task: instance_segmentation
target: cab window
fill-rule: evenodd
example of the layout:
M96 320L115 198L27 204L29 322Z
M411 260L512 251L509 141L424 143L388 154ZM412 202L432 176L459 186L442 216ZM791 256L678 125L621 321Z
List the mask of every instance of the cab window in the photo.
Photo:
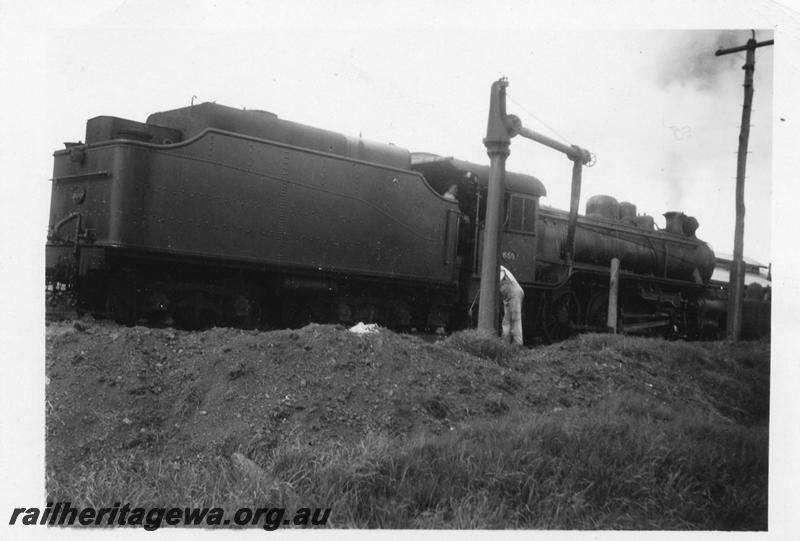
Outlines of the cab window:
M510 231L534 234L538 202L537 198L521 196L515 194L511 194L506 206L506 229Z

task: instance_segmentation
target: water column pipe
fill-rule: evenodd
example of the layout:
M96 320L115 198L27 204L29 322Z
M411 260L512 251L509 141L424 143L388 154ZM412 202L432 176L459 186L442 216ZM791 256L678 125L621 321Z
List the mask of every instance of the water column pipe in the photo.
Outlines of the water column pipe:
M492 83L487 134L483 141L490 159L483 253L481 269L480 298L478 320L478 329L493 334L497 332L499 320L498 292L499 286L499 259L503 197L505 190L505 162L510 152L509 147L511 138L506 122L505 89L508 85L507 79L503 78Z
M490 98L490 107L487 128L487 134L483 141L490 159L486 220L481 275L478 329L495 333L498 327L499 317L498 295L499 283L499 254L501 245L503 202L503 197L505 190L505 164L508 156L511 137L519 135L564 153L573 163L570 210L567 239L566 258L571 266L573 258L575 233L580 197L582 165L592 166L596 161L594 155L588 151L577 146L565 145L523 126L518 116L506 114L506 90L508 83L507 78L502 78L492 84Z
M564 154L573 162L571 186L570 208L566 248L566 258L569 264L573 262L575 238L575 233L579 208L582 177L582 166L586 165L590 167L596 162L596 158L591 152L575 145L566 145L523 126L520 119L513 115L507 115L507 126L511 136L519 135L554 149Z

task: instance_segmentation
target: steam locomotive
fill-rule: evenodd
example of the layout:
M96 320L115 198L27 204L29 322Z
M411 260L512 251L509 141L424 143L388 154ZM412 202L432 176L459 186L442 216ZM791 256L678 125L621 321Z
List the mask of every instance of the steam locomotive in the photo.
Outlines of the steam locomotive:
M46 278L51 298L70 296L78 310L111 317L123 323L162 318L190 328L217 325L291 327L312 321L350 323L370 320L393 328L456 329L473 325L478 299L489 166L367 141L284 120L271 113L204 103L150 115L145 123L105 115L88 120L85 142L69 143L55 152L46 258ZM666 229L657 229L651 216L637 214L636 206L604 195L588 198L585 215L578 217L572 258L564 252L569 213L539 205L546 187L534 176L506 172L505 217L501 248L502 264L511 270L525 290L524 319L526 339L559 340L577 331L606 329L610 259L620 259L619 328L624 332L658 333L692 337L715 336L725 325L725 291L709 283L714 266L713 250L695 236L698 220L678 212L666 213Z

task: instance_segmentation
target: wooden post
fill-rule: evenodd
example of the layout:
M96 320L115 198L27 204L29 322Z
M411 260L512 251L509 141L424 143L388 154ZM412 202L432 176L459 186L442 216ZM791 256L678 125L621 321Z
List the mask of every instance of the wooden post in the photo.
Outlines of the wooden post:
M729 303L727 326L727 339L732 340L738 340L741 332L742 314L741 315L744 286L743 242L745 209L744 191L746 164L752 100L753 96L753 76L755 60L755 46L756 42L753 38L748 43L745 66L744 100L740 132L737 165L736 190L736 213L734 243L734 256L730 272Z
M730 269L728 299L727 336L728 340L738 341L741 330L744 281L743 242L745 209L744 192L746 165L752 101L753 97L753 75L755 67L755 49L762 46L773 45L773 39L760 43L755 40L755 32L753 38L749 40L746 45L718 51L714 54L718 56L746 50L746 60L743 68L745 72L744 85L744 99L737 157L736 196L736 215L734 237L734 254Z
M619 266L620 262L618 258L612 258L610 265L609 300L608 301L607 326L607 330L613 334L617 334L617 315L618 301L619 279Z

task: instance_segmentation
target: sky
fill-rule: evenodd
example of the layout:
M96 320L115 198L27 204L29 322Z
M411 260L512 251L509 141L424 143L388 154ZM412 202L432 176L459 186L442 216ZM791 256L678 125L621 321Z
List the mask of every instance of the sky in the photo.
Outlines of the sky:
M519 116L525 126L553 138L588 149L597 156L596 166L584 170L581 209L590 195L607 194L633 203L663 226L663 212L679 210L698 218L698 235L720 253L733 253L735 161L741 116L744 52L715 58L716 49L744 44L755 28L757 40L775 39L776 46L757 49L746 185L745 256L776 266L773 350L794 334L777 332L800 316L796 303L798 287L792 279L797 262L794 235L796 164L799 119L796 110L800 33L799 3L762 0L584 1L340 1L84 0L78 3L0 0L0 94L3 98L0 162L5 189L0 216L7 251L0 263L7 307L0 322L3 342L14 346L9 362L32 367L5 379L18 388L39 388L43 377L43 270L53 151L84 137L86 119L104 114L142 121L151 113L186 106L194 100L271 111L281 118L407 148L486 163L485 135L491 82L508 77L508 112ZM571 163L560 153L518 137L512 141L508 169L537 176L549 190L543 204L568 209ZM19 432L19 449L37 449L41 453L41 430ZM26 426L40 427L44 412L35 406ZM13 410L15 395L3 393L1 407ZM14 424L2 417L4 431Z
M509 112L518 115L526 126L558 140L587 148L597 156L597 165L584 173L582 201L599 192L638 204L639 211L656 216L663 226L663 212L684 211L700 220L698 235L719 251L732 254L736 157L741 114L744 53L715 58L717 48L745 44L751 33L746 30L537 29L507 28L490 40L491 31L433 21L421 26L303 26L271 24L265 29L216 27L199 29L181 14L173 15L184 27L166 29L137 4L121 4L115 11L101 12L86 22L91 31L76 33L73 28L53 32L46 43L46 128L49 146L42 149L42 163L63 141L83 139L86 118L109 114L142 121L152 112L186 106L193 98L236 107L269 110L286 119L407 148L486 163L484 144L490 83L503 75L509 79ZM746 254L765 263L771 262L770 216L773 103L773 49L758 49L746 188ZM560 153L520 138L513 142L507 168L539 177L548 189L547 205L568 208L571 165ZM773 39L773 29L758 29L757 40Z
M503 75L509 79L509 112L518 115L526 126L561 141L586 147L597 156L597 165L584 173L583 201L600 192L637 204L639 211L661 218L663 212L679 210L699 218L698 235L720 252L732 253L736 156L741 112L744 53L715 58L715 49L746 43L748 30L642 30L638 28L567 28L539 25L536 11L510 2L484 28L476 18L478 3L443 2L423 15L413 12L414 2L391 2L398 15L380 20L393 10L366 2L349 2L351 18L322 2L287 4L239 2L239 9L214 10L212 2L170 3L140 2L88 2L96 9L83 9L55 23L44 39L43 136L37 149L42 170L62 142L83 139L86 119L103 114L143 121L151 112L182 107L194 101L212 101L233 107L266 109L290 120L400 146L480 162L487 160L484 144L490 83ZM770 201L772 181L773 49L758 49L746 188L745 254L767 264L771 261ZM543 203L565 209L569 200L569 164L559 153L520 138L512 144L508 168L540 177L550 193ZM773 39L773 28L762 23L756 31L757 40ZM31 179L43 202L47 201L48 184ZM448 6L473 6L466 15ZM243 19L249 10L258 16ZM503 28L502 20L515 21Z

